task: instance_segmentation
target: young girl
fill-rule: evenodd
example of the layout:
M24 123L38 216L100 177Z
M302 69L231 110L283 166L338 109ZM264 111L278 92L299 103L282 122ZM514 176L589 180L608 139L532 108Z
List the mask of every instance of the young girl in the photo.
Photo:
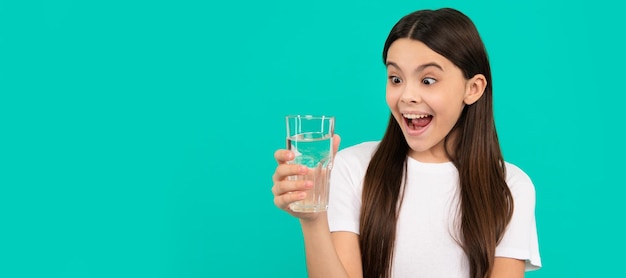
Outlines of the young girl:
M541 267L534 212L535 204L534 186L528 176L517 167L503 160L495 128L492 106L492 87L490 67L485 48L476 28L468 17L456 10L446 8L437 10L421 10L405 16L391 30L383 49L383 61L387 69L386 98L391 114L386 132L381 141L363 143L344 149L336 154L332 172L328 213L295 213L287 205L303 198L312 185L311 181L290 181L286 177L306 173L307 167L286 164L295 157L289 150L279 150L274 153L278 164L273 177L274 185L272 189L276 206L299 218L305 242L307 269L311 277L524 277L524 271ZM340 144L337 135L335 149Z

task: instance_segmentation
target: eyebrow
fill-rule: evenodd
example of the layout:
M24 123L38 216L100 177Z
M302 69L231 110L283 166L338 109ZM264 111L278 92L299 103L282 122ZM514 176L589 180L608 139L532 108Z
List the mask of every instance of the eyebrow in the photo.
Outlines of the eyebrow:
M428 62L430 63L423 64L419 66L415 69L415 72L420 72L429 67L435 67L442 71L443 71L443 67L438 64L434 62ZM392 66L398 69L400 69L400 68L396 63L387 61L386 65L387 67Z

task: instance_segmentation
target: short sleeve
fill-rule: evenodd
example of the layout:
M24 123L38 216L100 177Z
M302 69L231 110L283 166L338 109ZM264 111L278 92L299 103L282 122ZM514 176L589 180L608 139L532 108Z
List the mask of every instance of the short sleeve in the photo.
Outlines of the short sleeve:
M355 146L339 151L334 159L330 180L328 216L329 227L331 232L340 231L347 231L359 234L360 213L361 203L362 185L366 170L370 160L372 151L375 146L373 143L364 143L359 145Z
M496 249L496 257L505 257L523 260L526 262L526 271L535 270L541 268L541 260L539 252L538 240L535 213L535 188L530 178L519 168L511 164L507 163L507 183L511 191L514 201L514 211L510 222L502 239Z

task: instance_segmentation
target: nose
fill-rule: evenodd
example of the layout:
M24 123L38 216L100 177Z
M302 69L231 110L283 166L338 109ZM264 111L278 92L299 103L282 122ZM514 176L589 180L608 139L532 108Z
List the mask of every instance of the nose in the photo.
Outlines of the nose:
M417 85L405 85L403 89L401 96L400 101L406 103L419 103L422 101L421 92Z

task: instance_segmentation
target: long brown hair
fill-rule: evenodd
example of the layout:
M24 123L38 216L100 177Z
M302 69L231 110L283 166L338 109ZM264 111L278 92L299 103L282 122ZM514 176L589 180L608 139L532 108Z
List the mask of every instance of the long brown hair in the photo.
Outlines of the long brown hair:
M467 16L454 9L446 8L437 10L421 10L405 16L393 27L384 45L382 62L386 63L387 52L391 44L399 38L408 38L420 41L459 67L467 79L482 73L488 82L481 99L471 105L466 105L453 129L445 139L446 153L459 172L459 215L457 220L460 243L469 261L470 277L477 278L487 277L490 273L495 259L495 250L513 213L513 200L505 179L505 167L496 132L492 106L492 85L490 65L484 45L475 26ZM402 200L401 192L404 185L409 147L394 117L390 116L387 129L369 164L364 181L360 222L360 244L364 277L390 277L398 215ZM455 134L454 140L450 141L450 134Z

